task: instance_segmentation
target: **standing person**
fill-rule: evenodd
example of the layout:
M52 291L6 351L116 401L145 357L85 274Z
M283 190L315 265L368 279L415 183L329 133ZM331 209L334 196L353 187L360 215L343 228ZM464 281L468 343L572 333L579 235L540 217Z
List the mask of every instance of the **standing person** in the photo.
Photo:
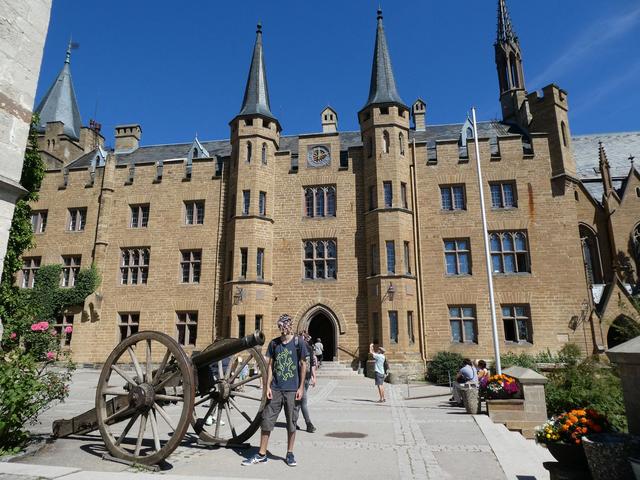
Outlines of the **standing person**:
M267 371L268 375L266 387L268 401L263 412L259 452L250 458L246 459L242 462L243 466L267 462L267 450L270 434L274 427L281 410L284 408L287 427L287 444L286 463L290 466L297 466L293 453L296 431L294 419L294 413L295 403L302 398L304 391L304 380L307 368L305 359L307 355L305 342L293 335L292 318L283 313L278 320L278 325L281 335L269 343L266 355L268 359Z
M466 385L477 385L478 381L477 373L470 359L465 358L463 361L463 365L456 377L456 381L453 385L453 394L452 401L458 405L462 405L462 398L460 390L462 388Z
M314 352L316 356L318 363L318 368L320 368L322 362L323 356L323 352L324 348L320 338L316 338L316 342L314 345Z
M385 374L384 365L386 358L384 354L385 353L385 349L379 346L376 346L372 343L370 346L369 352L375 362L375 384L377 387L379 395L378 403L386 402L385 395L384 386L384 382Z
M308 367L304 381L304 389L303 396L300 402L296 402L294 417L294 422L297 426L300 411L301 409L306 425L306 431L309 433L313 433L316 431L316 427L311 422L307 406L308 390L310 384L314 388L316 384L316 358L310 345L311 337L304 332L299 336L305 342L305 346L307 350L307 355L305 360Z

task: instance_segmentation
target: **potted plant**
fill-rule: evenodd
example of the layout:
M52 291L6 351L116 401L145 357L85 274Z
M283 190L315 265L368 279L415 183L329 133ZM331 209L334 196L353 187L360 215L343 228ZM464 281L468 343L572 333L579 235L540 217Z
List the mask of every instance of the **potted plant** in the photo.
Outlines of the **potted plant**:
M487 399L491 400L515 398L520 392L520 388L516 379L504 374L494 375L487 378L486 376L481 379L480 384L481 394Z
M561 464L583 469L588 469L587 459L582 446L584 436L588 434L599 433L611 430L609 424L605 416L592 409L575 409L555 416L537 429L536 440L539 444L546 446L553 457Z

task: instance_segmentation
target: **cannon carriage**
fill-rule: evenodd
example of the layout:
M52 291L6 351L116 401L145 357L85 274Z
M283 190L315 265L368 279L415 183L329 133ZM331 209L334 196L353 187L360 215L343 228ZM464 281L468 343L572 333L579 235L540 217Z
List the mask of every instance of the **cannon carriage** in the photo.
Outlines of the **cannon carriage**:
M154 465L166 459L183 442L190 425L202 443L214 445L238 445L250 438L260 426L261 416L266 400L267 368L259 347L264 344L264 334L259 331L240 339L224 339L211 344L206 349L190 357L174 339L160 332L144 331L128 337L115 347L105 362L100 375L96 391L95 408L71 419L57 420L53 423L53 436L59 438L99 431L109 453L113 458L128 463Z

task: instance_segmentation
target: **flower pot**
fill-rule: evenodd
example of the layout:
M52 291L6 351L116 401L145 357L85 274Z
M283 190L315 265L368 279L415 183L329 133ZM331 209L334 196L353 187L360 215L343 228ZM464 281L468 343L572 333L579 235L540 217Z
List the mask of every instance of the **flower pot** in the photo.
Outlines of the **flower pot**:
M479 392L477 387L471 386L466 386L468 387L461 388L460 391L464 406L468 414L480 414L480 405Z
M629 480L633 479L632 474L631 466L627 460L628 443L630 443L630 439L628 435L613 433L603 433L599 434L594 434L583 437L583 446L592 476L593 480L608 480L612 479Z
M640 480L640 457L636 458L637 457L629 457L629 462L631 466L635 480Z
M556 443L552 443L546 444L547 449L556 460L561 464L569 467L574 467L577 469L587 469L588 465L584 450L581 445L570 444L560 442Z

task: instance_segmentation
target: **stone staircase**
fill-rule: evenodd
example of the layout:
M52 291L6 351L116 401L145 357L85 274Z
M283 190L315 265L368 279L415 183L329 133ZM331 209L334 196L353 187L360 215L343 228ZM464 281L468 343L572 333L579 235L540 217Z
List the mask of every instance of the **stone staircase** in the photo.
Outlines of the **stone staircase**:
M316 373L317 377L328 378L358 377L358 373L352 369L350 363L345 362L333 361L323 361L322 366L318 369Z

